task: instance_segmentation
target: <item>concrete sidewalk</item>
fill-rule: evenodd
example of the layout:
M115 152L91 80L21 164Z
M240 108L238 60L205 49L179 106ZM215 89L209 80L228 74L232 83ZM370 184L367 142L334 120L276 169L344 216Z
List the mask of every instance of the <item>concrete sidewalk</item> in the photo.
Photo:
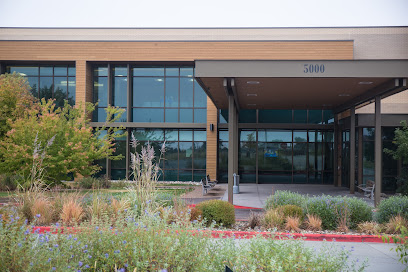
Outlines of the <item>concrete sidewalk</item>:
M235 205L251 207L258 208L263 208L265 205L266 199L276 191L279 190L285 190L307 195L314 196L325 194L325 195L338 196L358 197L362 199L367 202L370 206L374 207L374 203L373 200L363 196L363 194L357 192L354 194L350 194L348 188L342 187L335 187L332 185L299 184L298 184L240 184L240 194L233 194L233 204ZM221 200L228 201L228 192L227 190Z
M399 272L404 270L406 266L399 262L399 257L395 251L390 249L396 247L395 244L379 243L367 243L341 242L329 242L334 244L336 246L341 247L349 251L351 255L349 261L349 262L356 261L361 264L367 258L369 266L363 271L376 272ZM317 250L320 250L324 244L324 243L329 243L327 242L306 241L304 242L307 247L311 247Z

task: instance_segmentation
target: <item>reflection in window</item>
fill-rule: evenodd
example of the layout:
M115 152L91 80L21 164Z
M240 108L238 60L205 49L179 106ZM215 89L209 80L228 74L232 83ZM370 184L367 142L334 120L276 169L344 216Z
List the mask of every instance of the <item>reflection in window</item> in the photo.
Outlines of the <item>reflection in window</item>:
M7 66L5 70L9 73L16 73L26 78L29 85L30 85L33 96L39 99L45 98L46 100L51 99L55 99L55 103L58 108L64 105L64 100L68 100L69 105L75 105L75 99L76 79L75 81L76 72L75 67L64 65L47 65L49 66L41 65L19 65L17 66Z

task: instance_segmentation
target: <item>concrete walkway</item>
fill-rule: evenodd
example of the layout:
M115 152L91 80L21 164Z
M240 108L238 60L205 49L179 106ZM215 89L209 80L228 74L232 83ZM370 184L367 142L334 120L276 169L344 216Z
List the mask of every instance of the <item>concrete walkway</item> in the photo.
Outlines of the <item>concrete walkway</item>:
M363 194L357 192L354 194L350 194L348 188L342 187L335 187L332 185L299 184L298 184L240 184L240 193L233 196L233 204L235 205L251 207L258 208L263 208L265 205L266 199L276 191L279 190L285 190L307 195L312 196L316 196L324 194L334 196L339 196L358 197L362 199L367 202L370 206L374 207L374 201L368 198L363 196ZM228 201L228 193L227 190L221 200Z
M393 249L391 252L391 248L396 248L395 244L377 243L364 243L342 242L330 242L336 246L341 247L351 252L351 256L348 262L357 261L361 263L367 258L369 266L363 271L376 272L398 272L403 271L406 266L399 262L399 257ZM325 242L307 241L304 242L307 247L311 247L317 250L320 250Z

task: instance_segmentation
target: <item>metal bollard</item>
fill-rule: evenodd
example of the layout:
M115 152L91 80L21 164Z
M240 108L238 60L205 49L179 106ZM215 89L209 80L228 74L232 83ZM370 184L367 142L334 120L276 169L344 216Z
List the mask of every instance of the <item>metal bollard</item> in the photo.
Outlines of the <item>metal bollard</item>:
M239 174L238 176L235 172L233 175L234 179L233 177L234 181L233 190L233 194L239 194Z

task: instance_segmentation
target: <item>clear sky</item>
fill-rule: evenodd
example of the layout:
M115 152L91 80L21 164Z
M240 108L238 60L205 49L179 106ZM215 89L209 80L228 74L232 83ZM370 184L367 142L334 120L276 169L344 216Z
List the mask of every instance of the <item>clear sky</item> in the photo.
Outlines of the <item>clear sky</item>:
M0 0L0 27L305 27L368 26L408 26L408 0L268 0L203 0L199 1L189 0Z

